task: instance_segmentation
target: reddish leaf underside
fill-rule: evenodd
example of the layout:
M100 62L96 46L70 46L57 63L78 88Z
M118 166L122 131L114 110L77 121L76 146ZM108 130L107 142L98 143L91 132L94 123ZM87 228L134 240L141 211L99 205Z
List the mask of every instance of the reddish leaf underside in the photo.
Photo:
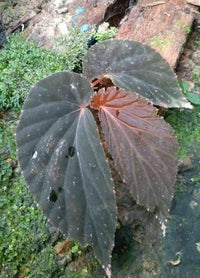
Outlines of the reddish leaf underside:
M172 197L178 162L177 155L178 145L172 129L164 120L157 115L157 109L144 99L139 98L136 93L130 94L126 94L124 90L119 90L114 87L111 87L106 90L102 89L91 98L91 107L99 111L99 117L106 141L108 146L108 150L111 154L114 160L115 166L122 178L130 187L131 194L138 204L145 206L149 210L156 213L163 226L165 220L168 215L168 211Z

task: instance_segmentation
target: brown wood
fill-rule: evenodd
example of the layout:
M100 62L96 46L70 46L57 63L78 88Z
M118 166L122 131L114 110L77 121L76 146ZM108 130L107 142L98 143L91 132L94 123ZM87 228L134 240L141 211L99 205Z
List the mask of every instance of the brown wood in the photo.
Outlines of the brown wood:
M200 0L187 0L187 3L197 6L200 6Z
M117 39L125 39L138 41L147 44L151 46L158 51L169 64L174 68L180 55L182 51L183 46L185 42L193 22L194 18L194 14L195 8L188 4L186 0L165 0L161 1L155 0L140 0L137 5L133 7L130 13L126 22L122 24L117 35Z

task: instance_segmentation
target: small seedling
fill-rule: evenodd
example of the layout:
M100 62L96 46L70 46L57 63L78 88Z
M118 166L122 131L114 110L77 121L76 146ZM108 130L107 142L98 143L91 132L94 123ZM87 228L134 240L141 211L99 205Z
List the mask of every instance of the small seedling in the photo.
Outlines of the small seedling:
M181 88L183 93L186 97L188 100L189 101L194 105L200 105L200 94L193 91L193 89L192 91L188 82L184 81L185 82L179 82Z
M114 184L110 171L106 154L110 154L113 158L115 167L121 177L122 181L130 186L130 192L134 200L149 211L156 214L164 234L166 225L170 203L173 197L173 187L176 176L178 162L177 155L178 145L172 129L158 114L158 109L154 106L192 108L183 96L174 74L167 63L150 47L137 42L109 40L97 44L90 48L83 61L83 75L71 72L58 72L38 82L31 90L25 102L17 129L18 155L22 172L30 189L36 201L51 222L63 232L64 236L81 244L93 246L96 257L100 260L108 277L111 277L111 255L114 244L117 216L117 211ZM93 115L96 109L100 123L106 144L106 150L104 150L100 139L98 125Z

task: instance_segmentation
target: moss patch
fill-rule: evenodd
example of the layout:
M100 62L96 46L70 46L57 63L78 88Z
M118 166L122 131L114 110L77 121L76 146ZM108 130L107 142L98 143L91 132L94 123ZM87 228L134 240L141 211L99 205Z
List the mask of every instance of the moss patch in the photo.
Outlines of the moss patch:
M69 33L67 36L63 36L55 40L54 43L56 50L64 56L68 64L68 69L71 71L81 72L82 67L81 63L83 58L86 53L89 46L89 43L92 38L93 34L95 34L95 30L87 31L82 31L81 32L79 28L73 28Z
M30 89L31 86L41 79L54 72L64 70L73 67L64 55L60 55L56 54L51 51L37 47L35 43L26 42L20 34L19 34L8 37L8 41L4 48L1 52L0 59L0 109L4 110L12 108L14 111L19 112L25 98Z
M33 261L29 262L26 266L26 271L28 271L28 272L25 277L30 278L34 278L38 277L43 278L50 278L52 277L57 278L62 277L60 276L64 274L64 268L60 266L59 265L58 257L55 254L53 248L49 245L44 249L43 249Z
M189 153L193 153L196 147L196 146L200 145L200 105L194 105L193 109L189 110L190 109L179 110L181 109L170 109L165 113L165 117L166 121L170 123L174 129L180 146L179 154L180 158L185 158ZM194 91L199 91L200 87L200 72L194 67L192 75L192 80L194 83ZM183 82L182 83L183 94L186 94L188 89L188 84ZM197 52L200 52L200 42L199 40L196 42L197 46Z
M160 36L155 36L151 38L150 39L150 43L152 47L156 47L161 50L165 47L165 46L170 45L171 42L169 38L166 38L159 35Z
M0 267L3 277L12 277L16 274L23 263L35 256L38 251L41 250L48 240L50 235L45 223L45 218L41 212L36 207L19 172L19 168L17 167L16 156L16 149L13 131L16 125L14 121L1 121L0 130L1 128L1 163L3 171L1 171L0 180L1 184L0 191L1 200L0 205L0 253Z
M185 23L181 20L179 19L175 21L175 25L180 27L184 29L182 30L184 30L186 34L189 34L191 30L191 27L186 24L183 24Z
M80 72L82 67L82 60L89 46L94 40L101 41L113 37L116 31L114 28L109 28L106 24L106 28L99 28L97 31L93 30L84 32L77 28L71 30L67 37L62 37L54 42L59 53L56 53L50 50L40 48L35 43L26 41L21 34L16 34L8 37L7 43L1 52L0 59L0 110L4 110L11 109L16 112L19 113L24 100L32 85L41 79L57 71L67 70Z
M170 123L174 129L180 146L179 153L180 158L182 158L186 157L188 153L192 151L193 147L197 144L200 144L200 107L199 106L195 107L191 110L186 109L181 111L177 109L170 109L165 113L165 117L166 121Z

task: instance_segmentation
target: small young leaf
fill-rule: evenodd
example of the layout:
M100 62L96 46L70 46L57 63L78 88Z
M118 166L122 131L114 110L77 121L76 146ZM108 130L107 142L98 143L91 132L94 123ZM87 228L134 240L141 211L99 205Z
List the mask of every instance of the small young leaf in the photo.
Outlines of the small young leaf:
M99 110L98 114L100 119L102 128L108 145L108 150L112 155L117 170L123 179L130 187L131 194L138 204L143 205L152 212L156 210L162 223L167 216L170 203L172 199L173 187L177 171L177 152L178 146L172 128L161 118L157 116L157 109L150 104L145 100L138 97L135 93L127 95L123 90L119 90L114 87L111 87L106 90L102 89L95 95L91 99L91 106L95 109Z
M190 86L189 87L189 83L185 81L179 81L179 84L183 92L184 93L188 91Z
M86 107L92 92L89 82L78 74L66 72L61 72L52 75L40 81L32 89L24 105L24 110L21 116L17 131L18 157L19 155L20 165L28 185L37 202L52 223L62 231L65 236L82 244L89 244L93 246L97 258L102 262L108 270L110 266L110 257L113 246L116 223L116 203L113 188L113 184L103 149L101 145L97 127L92 114Z
M100 78L104 76L111 79L115 85L127 91L127 93L135 92L135 91L155 104L164 107L178 107L193 108L183 95L176 79L175 75L165 60L154 50L148 46L138 42L114 40L111 39L104 42L98 43L91 47L85 57L83 65L84 73L90 79Z
M197 94L192 92L187 92L186 95L187 99L193 104L198 105L200 105L200 95Z

